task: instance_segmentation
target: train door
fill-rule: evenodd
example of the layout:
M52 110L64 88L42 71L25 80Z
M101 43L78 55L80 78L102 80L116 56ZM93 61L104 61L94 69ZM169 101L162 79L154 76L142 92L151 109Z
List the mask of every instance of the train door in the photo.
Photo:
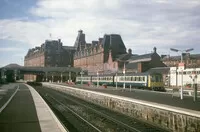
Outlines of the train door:
M90 76L90 83L92 83L92 76Z
M113 75L112 79L113 77L112 81L112 85L114 88L115 84L115 77L117 79L115 75Z

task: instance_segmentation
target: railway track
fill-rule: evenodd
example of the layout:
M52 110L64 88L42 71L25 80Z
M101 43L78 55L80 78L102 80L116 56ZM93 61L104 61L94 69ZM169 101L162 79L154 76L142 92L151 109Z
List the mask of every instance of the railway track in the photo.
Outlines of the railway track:
M51 104L51 106L62 114L63 117L74 126L73 129L77 131L98 132L104 131L113 132L135 132L150 131L154 132L155 131L164 131L137 121L132 118L128 117L101 107L82 100L74 97L51 89L41 88L36 88L37 91L42 95L45 100ZM68 122L66 126L67 128L70 124Z

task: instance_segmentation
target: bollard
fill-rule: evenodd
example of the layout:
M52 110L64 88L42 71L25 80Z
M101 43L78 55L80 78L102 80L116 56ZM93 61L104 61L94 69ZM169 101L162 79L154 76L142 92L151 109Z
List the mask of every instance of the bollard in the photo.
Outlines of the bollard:
M131 90L131 84L130 86L130 92Z

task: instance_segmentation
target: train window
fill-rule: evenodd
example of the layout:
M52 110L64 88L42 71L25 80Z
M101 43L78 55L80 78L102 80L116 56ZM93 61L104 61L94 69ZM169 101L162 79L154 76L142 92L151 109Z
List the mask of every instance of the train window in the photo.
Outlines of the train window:
M152 82L162 82L162 76L160 75L156 75L152 77Z
M145 77L141 77L143 78L142 81L145 81Z
M186 75L186 72L183 72L184 75Z
M131 81L133 81L133 77L131 77Z
M155 76L151 76L151 82L155 82L156 80Z

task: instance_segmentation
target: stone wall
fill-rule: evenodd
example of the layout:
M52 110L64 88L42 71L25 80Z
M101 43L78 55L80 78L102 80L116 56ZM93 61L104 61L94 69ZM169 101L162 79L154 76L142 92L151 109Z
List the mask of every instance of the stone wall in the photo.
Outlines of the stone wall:
M182 109L176 109L172 107L172 108L169 107L148 102L141 101L129 98L113 95L96 92L92 91L73 88L71 87L52 84L47 83L43 83L43 86L46 86L66 93L77 97L88 101L119 112L132 117L162 128L170 131L179 132L200 132L200 114L199 112Z

